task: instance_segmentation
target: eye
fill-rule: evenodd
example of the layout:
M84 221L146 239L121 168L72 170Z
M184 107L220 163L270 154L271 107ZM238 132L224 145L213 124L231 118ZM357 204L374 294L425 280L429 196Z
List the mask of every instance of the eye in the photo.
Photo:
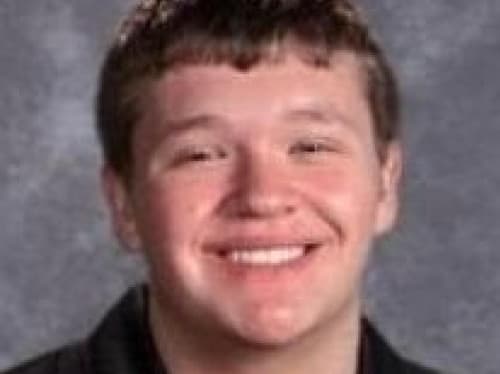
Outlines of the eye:
M300 155L311 155L325 153L335 152L336 148L333 143L325 139L312 139L308 140L301 140L292 145L290 152L291 154Z
M206 146L192 146L188 147L178 150L175 154L172 162L174 166L180 166L186 164L190 164L205 163L217 161L226 158L227 154L221 147L208 145Z

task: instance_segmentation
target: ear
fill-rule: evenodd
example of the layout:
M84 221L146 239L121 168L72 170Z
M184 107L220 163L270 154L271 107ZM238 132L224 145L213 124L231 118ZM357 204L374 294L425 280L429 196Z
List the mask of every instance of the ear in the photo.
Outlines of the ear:
M104 165L101 171L101 184L111 217L112 224L115 234L125 248L132 250L138 250L142 247L140 237L138 233L136 221L134 213L133 204L129 188L123 178L116 173L110 166Z
M377 213L376 232L379 235L386 233L392 229L395 224L398 215L400 194L399 192L402 175L403 161L402 148L400 142L396 141L388 144L385 157L381 166L380 195L379 204Z

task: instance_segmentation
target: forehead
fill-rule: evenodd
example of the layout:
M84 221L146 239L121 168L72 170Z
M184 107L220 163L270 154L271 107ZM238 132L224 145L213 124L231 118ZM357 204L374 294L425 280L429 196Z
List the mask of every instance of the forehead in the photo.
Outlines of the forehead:
M239 69L228 64L194 64L184 65L168 70L158 79L153 82L149 90L146 111L154 111L158 115L173 119L199 111L205 111L229 115L257 113L271 114L290 106L313 105L333 105L343 110L367 113L367 105L364 72L359 58L351 52L338 52L333 57L329 66L315 66L292 54L273 61L264 61L246 70Z

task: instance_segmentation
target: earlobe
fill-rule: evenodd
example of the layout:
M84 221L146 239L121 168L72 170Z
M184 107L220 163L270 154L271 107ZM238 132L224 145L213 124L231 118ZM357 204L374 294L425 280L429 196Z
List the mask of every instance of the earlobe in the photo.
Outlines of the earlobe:
M377 234L383 234L391 230L395 223L398 215L400 194L399 192L402 175L403 163L402 146L397 140L387 145L387 150L385 159L381 167L380 200L377 221Z
M122 177L117 174L114 170L107 165L102 167L101 176L101 183L104 196L106 200L111 217L112 226L116 236L125 248L131 250L139 250L141 247L141 242L138 233L130 193Z

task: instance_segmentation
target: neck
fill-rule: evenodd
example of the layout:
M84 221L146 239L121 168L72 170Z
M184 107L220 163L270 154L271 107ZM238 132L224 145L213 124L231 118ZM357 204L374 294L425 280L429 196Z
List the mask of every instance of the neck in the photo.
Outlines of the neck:
M355 374L357 369L360 322L359 305L353 305L335 318L303 336L288 344L270 347L253 345L239 340L196 331L195 333L170 315L151 295L150 304L150 322L156 347L164 364L170 374L208 374L225 372L237 374L274 374L278 373L301 374L317 373L322 374Z

